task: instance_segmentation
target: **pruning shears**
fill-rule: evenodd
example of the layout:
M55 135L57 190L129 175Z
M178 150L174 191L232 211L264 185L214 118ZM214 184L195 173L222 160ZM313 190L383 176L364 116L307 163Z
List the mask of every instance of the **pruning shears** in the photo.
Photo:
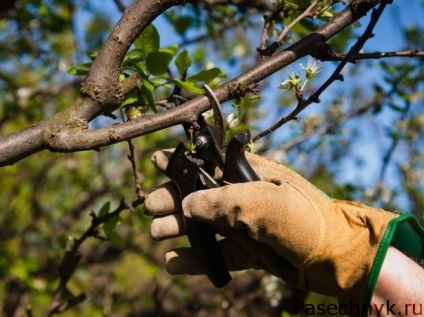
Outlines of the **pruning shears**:
M214 124L209 126L202 114L198 115L197 121L183 124L187 137L194 146L193 151L188 151L184 143L180 142L171 157L165 173L174 183L178 189L181 200L193 192L209 188L218 187L226 184L255 181L260 180L245 157L245 149L251 137L249 130L244 130L235 135L230 141L224 153L224 147L226 127L225 119L219 102L213 92L208 86L204 85L213 113ZM215 287L220 288L230 283L231 277L219 248L214 227L210 224L193 220L188 218L184 218L185 229L191 246L209 278ZM218 182L213 177L217 168L223 172L222 182Z

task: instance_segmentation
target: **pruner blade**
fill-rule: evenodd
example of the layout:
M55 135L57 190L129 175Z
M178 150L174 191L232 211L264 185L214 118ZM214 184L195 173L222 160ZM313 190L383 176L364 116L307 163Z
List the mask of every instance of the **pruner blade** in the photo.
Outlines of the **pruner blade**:
M219 147L223 148L225 140L226 124L224 116L221 105L217 97L211 88L206 84L203 86L206 92L206 96L208 97L210 104L212 108L214 121L214 125L212 128L212 130L215 135L216 140Z
M220 187L220 184L206 171L201 167L199 169L199 176L202 183L207 189L216 188Z

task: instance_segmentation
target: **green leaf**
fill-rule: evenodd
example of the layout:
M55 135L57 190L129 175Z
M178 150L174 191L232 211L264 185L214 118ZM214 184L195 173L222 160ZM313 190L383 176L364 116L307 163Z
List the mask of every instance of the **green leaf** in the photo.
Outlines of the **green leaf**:
M150 91L153 92L154 86L147 78L142 78L142 87L144 87Z
M297 10L299 8L299 4L297 4L291 1L285 1L285 5L289 8L293 10Z
M123 238L116 232L116 228L119 223L120 223L121 219L119 216L115 216L103 224L103 229L107 238L113 243L119 246L123 246L124 242Z
M177 57L175 61L175 64L179 72L180 76L180 78L183 78L184 74L191 65L192 64L192 60L187 50L185 48Z
M190 92L197 94L203 94L204 92L204 90L203 89L196 86L194 82L190 81L184 81L172 78L168 78L168 80L173 82L182 88Z
M193 23L193 19L191 17L187 16L186 17L182 17L178 19L174 25L175 25L176 29L177 32L182 35L183 34L188 30Z
M160 51L162 52L166 52L172 55L172 56L176 56L178 52L179 47L178 46L177 44L164 48L161 48Z
M117 245L121 246L125 243L124 242L123 238L116 232L116 228L119 223L120 223L121 219L119 216L115 216L105 223L103 225L103 229L108 239L113 243Z
M151 74L158 76L163 74L167 72L168 68L169 65L173 57L173 55L167 52L159 51L157 52L153 52L148 54L146 61L146 64L148 69Z
M125 56L124 61L124 65L128 65L137 63L143 60L144 58L144 51L140 49L131 49Z
M98 213L98 217L101 217L109 213L110 211L110 203L109 201L105 203L100 209Z
M154 98L153 94L154 86L148 79L142 77L142 85L141 89L142 95L147 101L147 102L154 112L157 112L154 105Z
M153 24L148 25L145 29L134 42L136 48L142 50L145 58L147 57L149 53L155 52L159 50L160 46L160 38L159 34L157 30Z
M94 53L89 54L89 57L91 61L94 61L98 54L98 52L94 52Z
M138 73L139 73L142 78L147 79L148 79L148 75L146 74L147 70L145 63L139 63L132 65L133 69Z
M70 75L74 75L78 76L83 75L87 75L92 64L91 62L83 64L76 66L69 66L68 68L68 72Z
M303 26L307 31L312 31L316 29L317 28L316 24L312 22L309 20L301 20L299 24Z
M174 12L168 11L167 11L165 15L165 16L169 21L172 25L174 25L175 29L180 35L184 35L184 34L195 22L193 18L189 16L181 16L181 14L178 14Z
M107 234L108 239L114 244L121 247L124 246L125 241L116 231L112 230L113 231L109 231Z
M125 96L124 101L122 103L121 107L131 104L133 104L139 101L138 94L138 92L133 90L134 91L132 91L126 95Z
M188 78L188 81L199 82L201 81L204 82L208 83L214 79L218 77L224 77L225 75L219 68L215 67L208 70L204 70Z
M114 230L119 223L121 219L119 215L116 215L111 218L106 222L103 224L103 228L105 231L109 231Z

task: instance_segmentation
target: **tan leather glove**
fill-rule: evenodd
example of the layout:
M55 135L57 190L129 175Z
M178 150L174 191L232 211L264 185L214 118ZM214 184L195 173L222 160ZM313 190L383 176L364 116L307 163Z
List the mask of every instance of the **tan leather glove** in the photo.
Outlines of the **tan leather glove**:
M196 192L186 197L182 203L182 209L187 217L217 225L217 231L226 238L219 243L229 270L241 270L250 268L263 269L296 287L339 298L340 303L362 303L368 277L380 243L390 220L399 215L348 201L332 200L299 175L281 164L262 157L250 154L247 159L260 177L262 181L229 185L224 187ZM178 211L181 207L176 190L172 184L168 183L149 193L145 203L148 214L155 216L151 226L151 234L154 239L160 240L184 234L182 218ZM172 274L201 274L202 272L190 248L172 250L166 256L166 268ZM157 168L164 170L168 162L171 152L164 151L153 154L153 162Z

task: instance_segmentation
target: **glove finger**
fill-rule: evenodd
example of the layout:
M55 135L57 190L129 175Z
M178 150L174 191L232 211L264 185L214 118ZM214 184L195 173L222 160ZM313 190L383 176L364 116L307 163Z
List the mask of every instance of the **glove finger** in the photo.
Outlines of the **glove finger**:
M157 151L152 155L151 160L152 162L155 167L163 172L164 171L165 171L171 157L174 151L174 149L167 149L163 150Z
M178 191L175 185L171 182L167 182L152 190L147 196L145 200L145 214L148 215L159 216L168 214L176 212L181 210L181 203Z
M270 273L281 277L286 272L294 267L290 263L280 256L267 245L253 240L245 233L238 235L237 239L229 238L222 239L218 243L219 247L229 271L239 271L252 268L255 269L263 269ZM165 257L167 270L170 274L175 275L180 274L195 275L206 274L194 251L192 248L179 248L168 252Z
M194 275L198 275L205 274L205 271L197 255L193 249L189 247L185 248L180 248L172 250L165 255L166 265L167 272L173 275L181 274ZM240 252L241 250L239 243L235 243L235 240L231 239L223 239L218 242L219 247L224 258L227 267L229 271L238 271L250 268L254 267L244 259L247 252Z
M267 182L260 181L254 182L235 184L207 190L194 192L186 197L182 202L182 208L184 213L187 217L217 225L228 226L237 229L244 229L249 227L258 216L262 218L262 212L267 209L274 208L273 204L267 202L273 202L276 198L276 194L282 195L275 191L279 186ZM284 199L283 196L278 199Z
M152 190L146 198L145 202L146 214L156 216L168 214L181 210L181 206L179 194L177 188L172 182L168 182ZM260 176L262 180L274 183L279 185L281 182L276 175L279 175L279 169L285 169L285 167L273 161L252 154L248 154L249 161ZM152 159L153 162L156 167L161 170L165 170L174 149L168 150L158 151L153 154ZM287 171L284 175L288 175Z
M158 241L177 237L181 236L185 234L184 222L183 220L182 213L176 213L160 217L154 217L151 224L150 230L150 234L153 239Z

